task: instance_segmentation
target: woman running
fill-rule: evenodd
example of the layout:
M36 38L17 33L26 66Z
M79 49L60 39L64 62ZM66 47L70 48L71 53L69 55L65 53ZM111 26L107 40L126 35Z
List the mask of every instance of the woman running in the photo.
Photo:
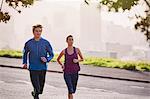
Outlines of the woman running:
M68 45L67 48L66 48L63 50L62 51L58 57L57 60L57 62L61 65L64 72L64 79L68 88L68 99L73 99L73 95L76 91L77 84L79 75L78 73L80 70L79 62L83 61L83 57L80 50L79 49L79 48L74 47L73 44L73 37L74 36L70 35L68 37L67 35L66 41ZM62 62L60 60L64 54L65 58L64 64L62 64ZM78 55L81 58L79 59L78 60Z

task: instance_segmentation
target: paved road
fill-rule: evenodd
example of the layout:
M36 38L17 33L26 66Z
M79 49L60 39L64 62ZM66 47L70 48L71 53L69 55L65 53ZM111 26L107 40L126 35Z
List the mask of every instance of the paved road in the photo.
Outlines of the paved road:
M75 95L75 99L150 99L150 84L148 83L142 83L127 81L113 80L109 79L97 78L80 76L79 80L77 93ZM32 99L30 93L32 89L31 82L30 84L29 74L27 70L17 69L0 67L0 99ZM44 94L39 97L42 99L67 99L66 94L67 94L67 90L63 79L63 75L62 74L54 73L47 72L46 85L45 84Z
M111 68L98 67L89 65L81 65L81 69L80 74L96 75L99 76L111 78L117 78L126 79L137 80L142 81L146 81L150 82L150 72L138 72L121 69ZM0 57L0 65L5 65L9 66L22 67L22 59L8 58L6 58ZM52 64L50 61L48 68L49 70L58 71L62 71L61 67L57 64L59 63L52 62Z

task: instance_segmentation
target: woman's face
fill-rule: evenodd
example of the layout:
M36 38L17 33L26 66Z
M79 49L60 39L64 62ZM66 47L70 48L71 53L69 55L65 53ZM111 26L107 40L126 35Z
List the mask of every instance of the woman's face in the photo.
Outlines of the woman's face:
M73 37L69 37L67 41L68 45L71 46L73 45Z

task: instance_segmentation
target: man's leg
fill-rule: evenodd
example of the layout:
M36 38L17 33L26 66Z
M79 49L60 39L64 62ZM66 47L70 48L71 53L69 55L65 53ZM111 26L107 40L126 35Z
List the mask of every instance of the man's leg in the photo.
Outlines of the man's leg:
M32 95L34 95L34 99L39 99L38 96L40 92L40 88L39 75L39 71L30 70L30 76L32 84L34 89L34 94L32 91Z
M44 93L43 92L44 87L45 83L46 71L47 70L43 70L41 71L40 72L39 78L40 86L40 94Z

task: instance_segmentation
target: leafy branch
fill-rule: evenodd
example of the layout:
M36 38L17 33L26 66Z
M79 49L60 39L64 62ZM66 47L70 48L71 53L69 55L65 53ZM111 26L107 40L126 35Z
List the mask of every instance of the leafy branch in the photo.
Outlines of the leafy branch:
M18 10L18 8L22 7L26 8L34 4L35 1L38 1L36 0L3 0L1 1L0 12L0 22L4 22L7 23L10 19L11 15L10 17L9 12L2 11L3 5L4 7L4 2L10 7L11 7L19 13L21 13L21 10Z

